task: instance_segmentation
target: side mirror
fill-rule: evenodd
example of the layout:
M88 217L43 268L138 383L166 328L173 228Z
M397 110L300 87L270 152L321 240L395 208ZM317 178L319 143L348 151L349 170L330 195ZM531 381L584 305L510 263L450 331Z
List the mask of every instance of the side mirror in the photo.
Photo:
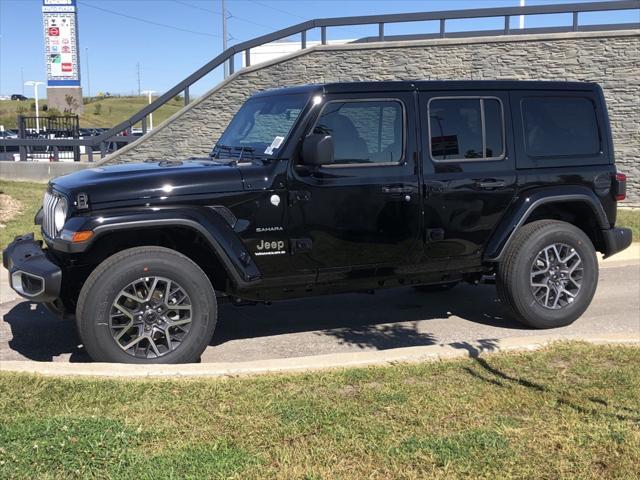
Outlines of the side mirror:
M318 167L324 165L332 164L334 161L334 146L332 137L330 135L322 133L314 133L309 135L304 139L302 147L302 156L303 164L309 166L314 166Z

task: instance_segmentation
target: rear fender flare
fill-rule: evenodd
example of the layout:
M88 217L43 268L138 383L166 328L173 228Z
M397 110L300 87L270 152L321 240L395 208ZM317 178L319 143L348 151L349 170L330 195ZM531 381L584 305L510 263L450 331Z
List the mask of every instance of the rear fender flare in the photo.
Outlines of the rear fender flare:
M592 191L585 187L575 186L568 187L553 187L537 190L522 196L513 204L492 235L485 250L484 260L488 262L496 262L500 261L503 253L517 230L539 206L551 203L580 202L588 205L595 217L599 226L603 231L610 228L607 216L599 199Z

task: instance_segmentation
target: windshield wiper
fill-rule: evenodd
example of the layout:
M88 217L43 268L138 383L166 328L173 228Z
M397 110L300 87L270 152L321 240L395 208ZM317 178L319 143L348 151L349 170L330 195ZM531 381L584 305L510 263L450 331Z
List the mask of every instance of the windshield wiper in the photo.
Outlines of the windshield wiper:
M233 147L225 145L217 144L216 144L211 152L210 151L209 157L212 158L220 158L220 152L223 151L231 152L233 148Z

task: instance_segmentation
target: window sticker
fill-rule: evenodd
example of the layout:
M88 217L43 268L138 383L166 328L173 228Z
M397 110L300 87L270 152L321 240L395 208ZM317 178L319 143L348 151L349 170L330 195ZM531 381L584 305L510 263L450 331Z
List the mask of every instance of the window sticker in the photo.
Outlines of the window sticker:
M276 136L272 142L266 149L264 153L270 155L272 154L274 150L279 148L283 142L285 137L281 136Z

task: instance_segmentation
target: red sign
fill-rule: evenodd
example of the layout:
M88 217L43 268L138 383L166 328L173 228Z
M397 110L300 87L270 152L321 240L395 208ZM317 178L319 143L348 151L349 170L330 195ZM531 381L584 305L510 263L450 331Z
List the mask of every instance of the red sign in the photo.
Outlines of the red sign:
M51 36L59 36L59 28L57 27L49 27L48 30L48 35Z
M72 67L72 63L62 63L61 68L62 72L72 72L73 68Z

